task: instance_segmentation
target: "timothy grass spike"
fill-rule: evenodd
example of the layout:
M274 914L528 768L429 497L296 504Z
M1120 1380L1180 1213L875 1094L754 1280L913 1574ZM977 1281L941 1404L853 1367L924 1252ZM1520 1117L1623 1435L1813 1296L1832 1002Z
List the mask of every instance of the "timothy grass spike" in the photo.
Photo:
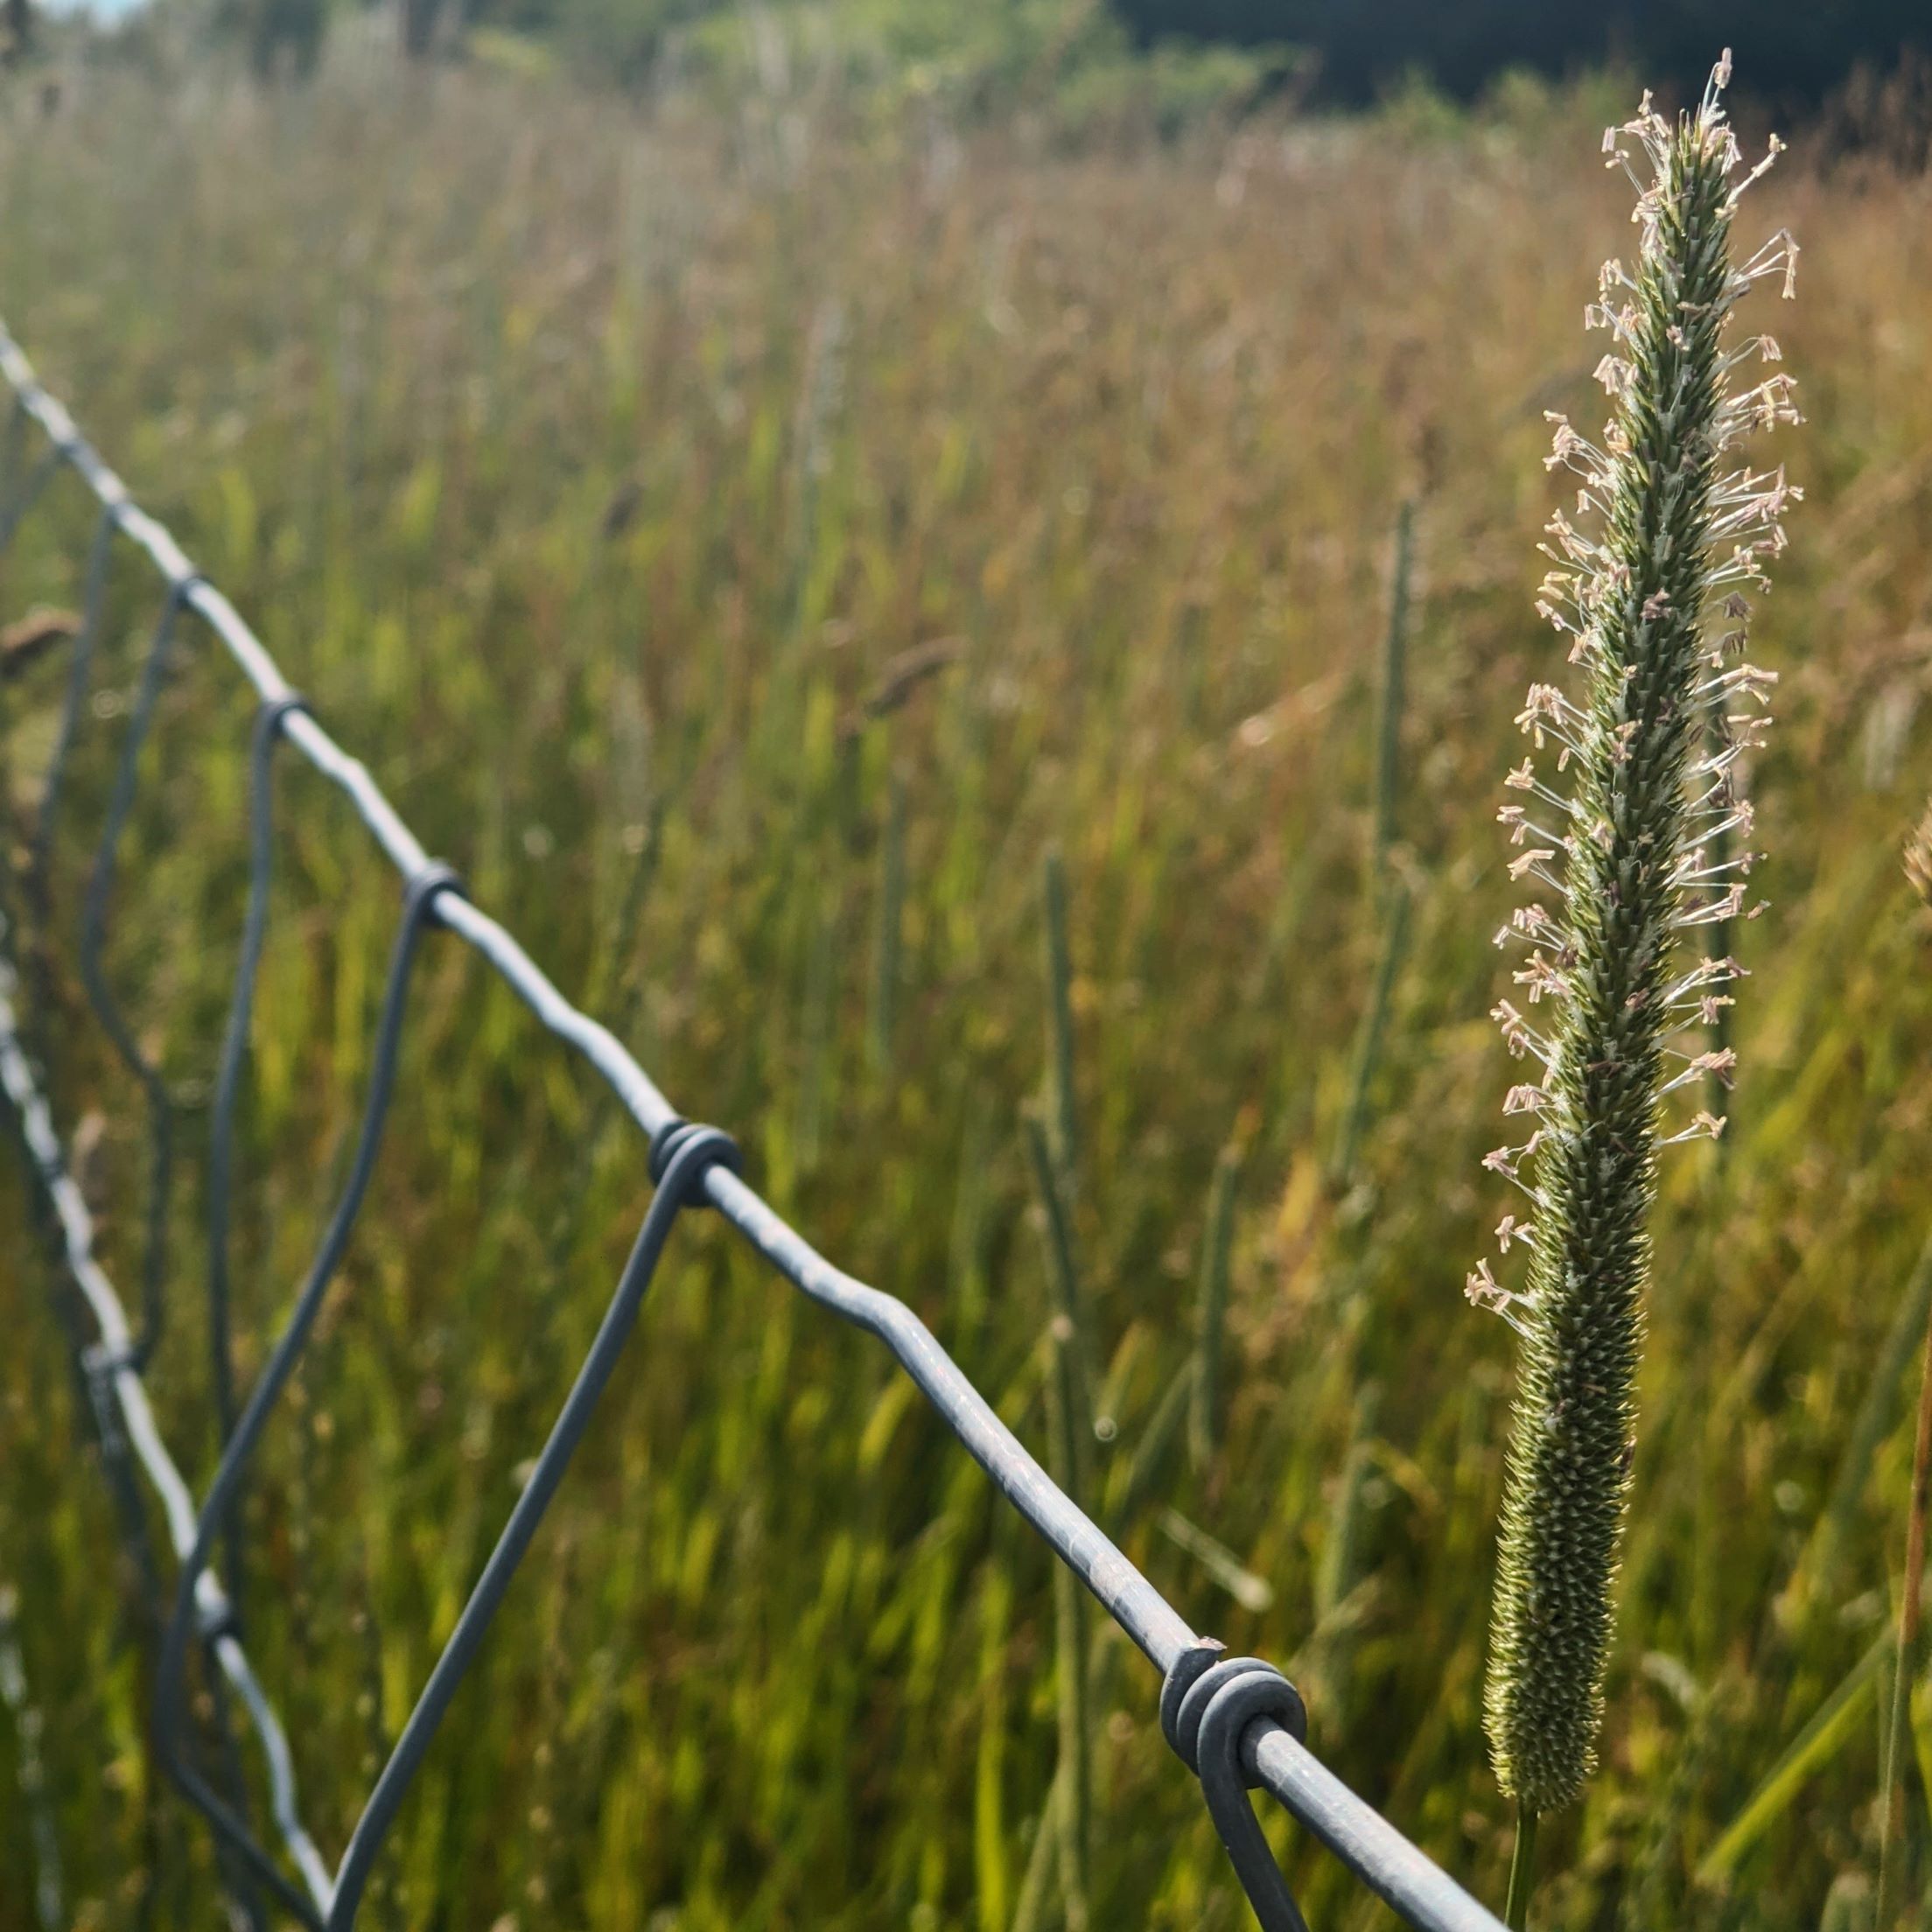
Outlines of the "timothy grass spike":
M1749 839L1752 813L1737 791L1738 760L1761 736L1771 677L1742 662L1746 586L1763 586L1765 562L1783 547L1781 514L1797 493L1777 473L1726 467L1725 455L1754 430L1797 419L1789 377L1776 372L1746 388L1732 378L1747 363L1781 359L1769 336L1728 341L1730 312L1759 281L1791 278L1796 246L1782 233L1734 266L1730 235L1740 194L1770 161L1739 178L1740 152L1721 107L1727 53L1697 111L1669 122L1646 101L1604 146L1637 186L1641 248L1634 274L1611 262L1586 319L1614 339L1597 373L1614 405L1600 448L1558 417L1550 466L1578 478L1578 514L1593 536L1555 516L1540 611L1568 640L1586 687L1579 701L1553 684L1534 684L1518 721L1539 751L1555 743L1555 784L1527 760L1507 779L1514 798L1499 814L1518 850L1510 874L1545 885L1558 906L1523 906L1498 939L1526 948L1516 982L1552 1016L1539 1026L1506 999L1494 1011L1512 1054L1537 1061L1537 1078L1510 1089L1504 1113L1534 1116L1528 1144L1486 1158L1530 1199L1529 1225L1505 1215L1498 1237L1530 1250L1527 1287L1504 1288L1484 1261L1468 1280L1470 1299L1503 1313L1523 1338L1501 1535L1485 1718L1498 1781L1528 1816L1574 1800L1592 1765L1613 1621L1612 1589L1628 1488L1658 1146L1722 1131L1708 1111L1674 1133L1662 1123L1666 1096L1732 1072L1732 1054L1696 1048L1740 970L1727 957L1675 968L1676 934L1740 913L1752 852L1712 859L1719 834Z

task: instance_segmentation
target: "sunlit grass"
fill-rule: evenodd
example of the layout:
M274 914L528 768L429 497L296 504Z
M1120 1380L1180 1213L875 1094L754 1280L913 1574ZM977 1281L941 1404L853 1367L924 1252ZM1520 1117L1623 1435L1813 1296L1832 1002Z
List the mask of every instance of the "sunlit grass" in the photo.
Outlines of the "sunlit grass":
M1496 1099L1488 1011L1512 896L1491 822L1513 698L1553 650L1531 612L1547 407L1589 416L1592 353L1576 327L1599 261L1628 244L1581 119L1438 141L1426 129L1263 130L1180 147L1054 153L1022 129L880 130L802 85L726 119L673 101L648 116L541 88L327 77L311 94L87 81L51 121L14 102L0 118L0 310L122 472L256 623L336 732L569 990L591 990L676 1102L734 1130L757 1180L841 1264L907 1296L1036 1449L1046 1446L1051 1295L1021 1110L1054 1092L1040 886L1045 853L1063 855L1078 1186L1068 1192L1107 1446L1091 1445L1103 1508L1191 1356L1216 1160L1238 1149L1212 1454L1167 1445L1121 1533L1195 1626L1300 1672L1315 1740L1344 1775L1492 1899L1508 1855L1479 1711L1509 1347L1460 1292L1494 1204L1476 1183ZM1810 425L1785 452L1809 488L1754 654L1783 674L1780 732L1754 773L1773 911L1740 935L1754 978L1740 1010L1736 1142L1672 1164L1601 1773L1574 1816L1551 1819L1550 1925L1811 1927L1841 1871L1875 1868L1877 1753L1868 1720L1841 1726L1733 1852L1758 1788L1816 1714L1858 1673L1893 1600L1901 1402L1870 1385L1923 1239L1932 981L1895 858L1927 788L1920 716L1932 633L1932 196L1798 165L1765 183L1758 218L1803 235L1807 298L1779 328ZM392 1844L372 1925L990 1927L1020 1897L1056 1752L1055 1640L1048 1563L865 1340L817 1316L711 1227L680 1235L629 1359ZM612 1103L464 956L430 948L388 1154L251 1502L250 1642L296 1739L312 1824L335 1848L514 1494L626 1251L648 1195L641 1147ZM205 1834L150 1784L138 1605L116 1583L112 1522L22 1211L0 1231L0 1570L18 1592L77 1924L209 1923ZM282 766L275 916L240 1147L235 1292L252 1373L317 1234L360 1097L395 882L338 798ZM125 852L111 966L191 1107L212 1075L242 908L247 705L213 643L188 653L159 720ZM1095 1923L1242 1922L1189 1781L1161 1744L1154 1683L1123 1643L1092 1672ZM1334 1160L1382 922L1367 892L1390 530L1418 500L1398 821L1407 941L1349 1180ZM70 946L60 948L64 1121L104 1116L91 1185L126 1282L136 1277L142 1148L134 1096L81 1022ZM59 880L64 935L157 590L130 563L75 771ZM172 1441L203 1480L213 1463L198 1301L202 1115L176 1221L175 1326L153 1378ZM73 601L88 507L68 495L35 516L0 575L0 621ZM1278 1839L1312 1922L1386 1922L1361 1889L1283 1828ZM14 811L31 802L57 696L48 664L12 682ZM1246 1610L1158 1525L1165 1508L1224 1544L1273 1593ZM29 1922L30 1842L20 1806L0 1804L0 1923ZM1830 1574L1794 1591L1793 1570L1834 1509ZM1925 1868L1923 1789L1908 1778L1905 1844ZM901 654L951 640L908 685Z

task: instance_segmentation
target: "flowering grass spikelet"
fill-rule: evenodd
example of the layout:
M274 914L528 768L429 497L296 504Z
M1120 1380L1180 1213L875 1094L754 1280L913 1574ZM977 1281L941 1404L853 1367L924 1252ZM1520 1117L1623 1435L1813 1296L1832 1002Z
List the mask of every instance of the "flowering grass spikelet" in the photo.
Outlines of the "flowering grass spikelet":
M1721 104L1728 52L1695 112L1669 122L1645 98L1634 120L1606 134L1605 151L1637 186L1638 263L1608 262L1585 320L1613 339L1596 374L1612 404L1600 445L1558 416L1550 466L1578 480L1575 518L1558 510L1543 548L1551 562L1536 607L1566 640L1582 690L1535 683L1518 720L1536 753L1508 774L1501 818L1513 850L1510 874L1544 893L1514 914L1497 943L1518 949L1517 998L1494 1010L1511 1055L1529 1064L1503 1110L1531 1116L1532 1134L1486 1159L1529 1200L1498 1231L1528 1253L1526 1285L1507 1288L1483 1261L1467 1280L1470 1300L1503 1314L1522 1339L1502 1525L1485 1720L1499 1782L1530 1816L1573 1800L1592 1765L1613 1620L1612 1587L1628 1485L1657 1148L1721 1132L1724 1122L1704 1110L1673 1126L1668 1096L1731 1081L1734 1056L1703 1041L1742 971L1732 958L1675 959L1679 932L1743 914L1753 815L1739 788L1739 762L1768 726L1772 677L1743 661L1747 589L1765 587L1765 564L1783 548L1782 512L1800 494L1778 471L1755 471L1728 454L1755 430L1799 420L1774 340L1732 337L1732 312L1759 282L1776 281L1788 297L1797 247L1782 232L1738 264L1731 243L1738 198L1774 157L1746 172Z

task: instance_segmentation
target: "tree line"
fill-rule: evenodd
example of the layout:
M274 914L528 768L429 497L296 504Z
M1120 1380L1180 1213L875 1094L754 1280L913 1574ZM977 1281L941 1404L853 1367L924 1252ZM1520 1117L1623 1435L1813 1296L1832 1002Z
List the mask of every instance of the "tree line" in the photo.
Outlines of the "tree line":
M772 0L767 11L780 23L809 15L839 43L863 49L870 63L971 70L998 81L1098 57L1116 63L1136 46L1212 85L1292 82L1308 99L1360 106L1418 78L1452 98L1473 99L1504 72L1527 69L1556 77L1620 63L1682 97L1696 94L1720 47L1738 39L1740 80L1754 95L1789 114L1817 106L1861 67L1883 71L1910 49L1932 60L1932 0L1604 0L1591 7L1558 7L1544 0ZM244 46L262 74L298 77L312 67L332 18L380 5L394 10L404 54L426 59L457 44L471 27L502 28L587 59L591 71L625 82L648 79L669 47L729 24L742 13L742 0L146 0L157 10L194 10L220 37ZM35 0L0 0L0 66L24 58L35 40Z
M1455 97L1470 98L1508 68L1528 68L1555 76L1617 61L1687 95L1700 88L1718 51L1737 41L1740 78L1756 94L1785 106L1816 106L1861 64L1888 66L1907 48L1932 53L1932 6L1925 0L1755 0L1741 10L1735 0L1606 0L1590 6L1555 6L1547 0L1112 0L1116 10L1143 42L1179 36L1249 45L1282 44L1308 57L1312 88L1320 97L1359 105L1415 73Z

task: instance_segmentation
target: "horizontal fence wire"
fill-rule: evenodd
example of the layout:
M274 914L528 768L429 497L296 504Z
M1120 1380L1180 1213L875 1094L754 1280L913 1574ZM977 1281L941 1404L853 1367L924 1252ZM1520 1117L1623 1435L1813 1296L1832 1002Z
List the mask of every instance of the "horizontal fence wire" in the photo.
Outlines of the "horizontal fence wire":
M102 506L53 758L27 859L27 917L45 924L54 809L103 614L111 552L122 542L148 556L164 592L110 794L82 917L80 970L91 1007L145 1096L151 1151L139 1331L95 1257L90 1211L67 1166L14 999L19 980L0 955L0 1072L70 1278L94 1325L83 1366L113 1475L117 1451L129 1451L159 1499L177 1567L158 1676L153 1744L165 1770L214 1825L237 1912L257 1923L256 1886L312 1932L346 1932L381 1846L616 1365L676 1220L685 1208L713 1210L809 1300L881 1340L968 1452L1160 1674L1163 1732L1200 1782L1212 1819L1266 1932L1292 1932L1304 1925L1250 1803L1249 1790L1264 1789L1365 1884L1421 1932L1500 1932L1500 1922L1308 1751L1301 1699L1278 1670L1200 1636L1050 1477L907 1305L836 1268L747 1185L729 1136L685 1121L617 1038L564 996L508 931L468 900L456 874L432 860L360 764L328 735L229 601L198 572L171 534L135 503L0 324L0 370L16 402L0 446L21 483L0 501L0 550L61 467L81 479ZM248 1460L300 1355L379 1157L413 961L430 931L448 932L473 948L551 1032L590 1062L648 1138L654 1198L606 1313L527 1482L332 1871L302 1824L288 1742L243 1648L237 1604L243 1547L239 1505ZM249 904L216 1084L208 1190L211 1365L223 1453L208 1492L198 1506L158 1431L142 1374L164 1318L160 1257L172 1152L166 1086L122 1017L102 964L120 834L134 795L138 756L181 619L191 612L219 637L260 700L251 766ZM357 1138L342 1194L267 1364L237 1413L228 1337L226 1243L233 1136L272 858L272 754L284 742L344 793L405 886ZM197 1647L241 1704L263 1757L280 1857L254 1835L232 1756L188 1726L186 1672ZM23 431L31 422L47 441L34 464L22 471ZM213 1559L225 1547L225 1586Z

